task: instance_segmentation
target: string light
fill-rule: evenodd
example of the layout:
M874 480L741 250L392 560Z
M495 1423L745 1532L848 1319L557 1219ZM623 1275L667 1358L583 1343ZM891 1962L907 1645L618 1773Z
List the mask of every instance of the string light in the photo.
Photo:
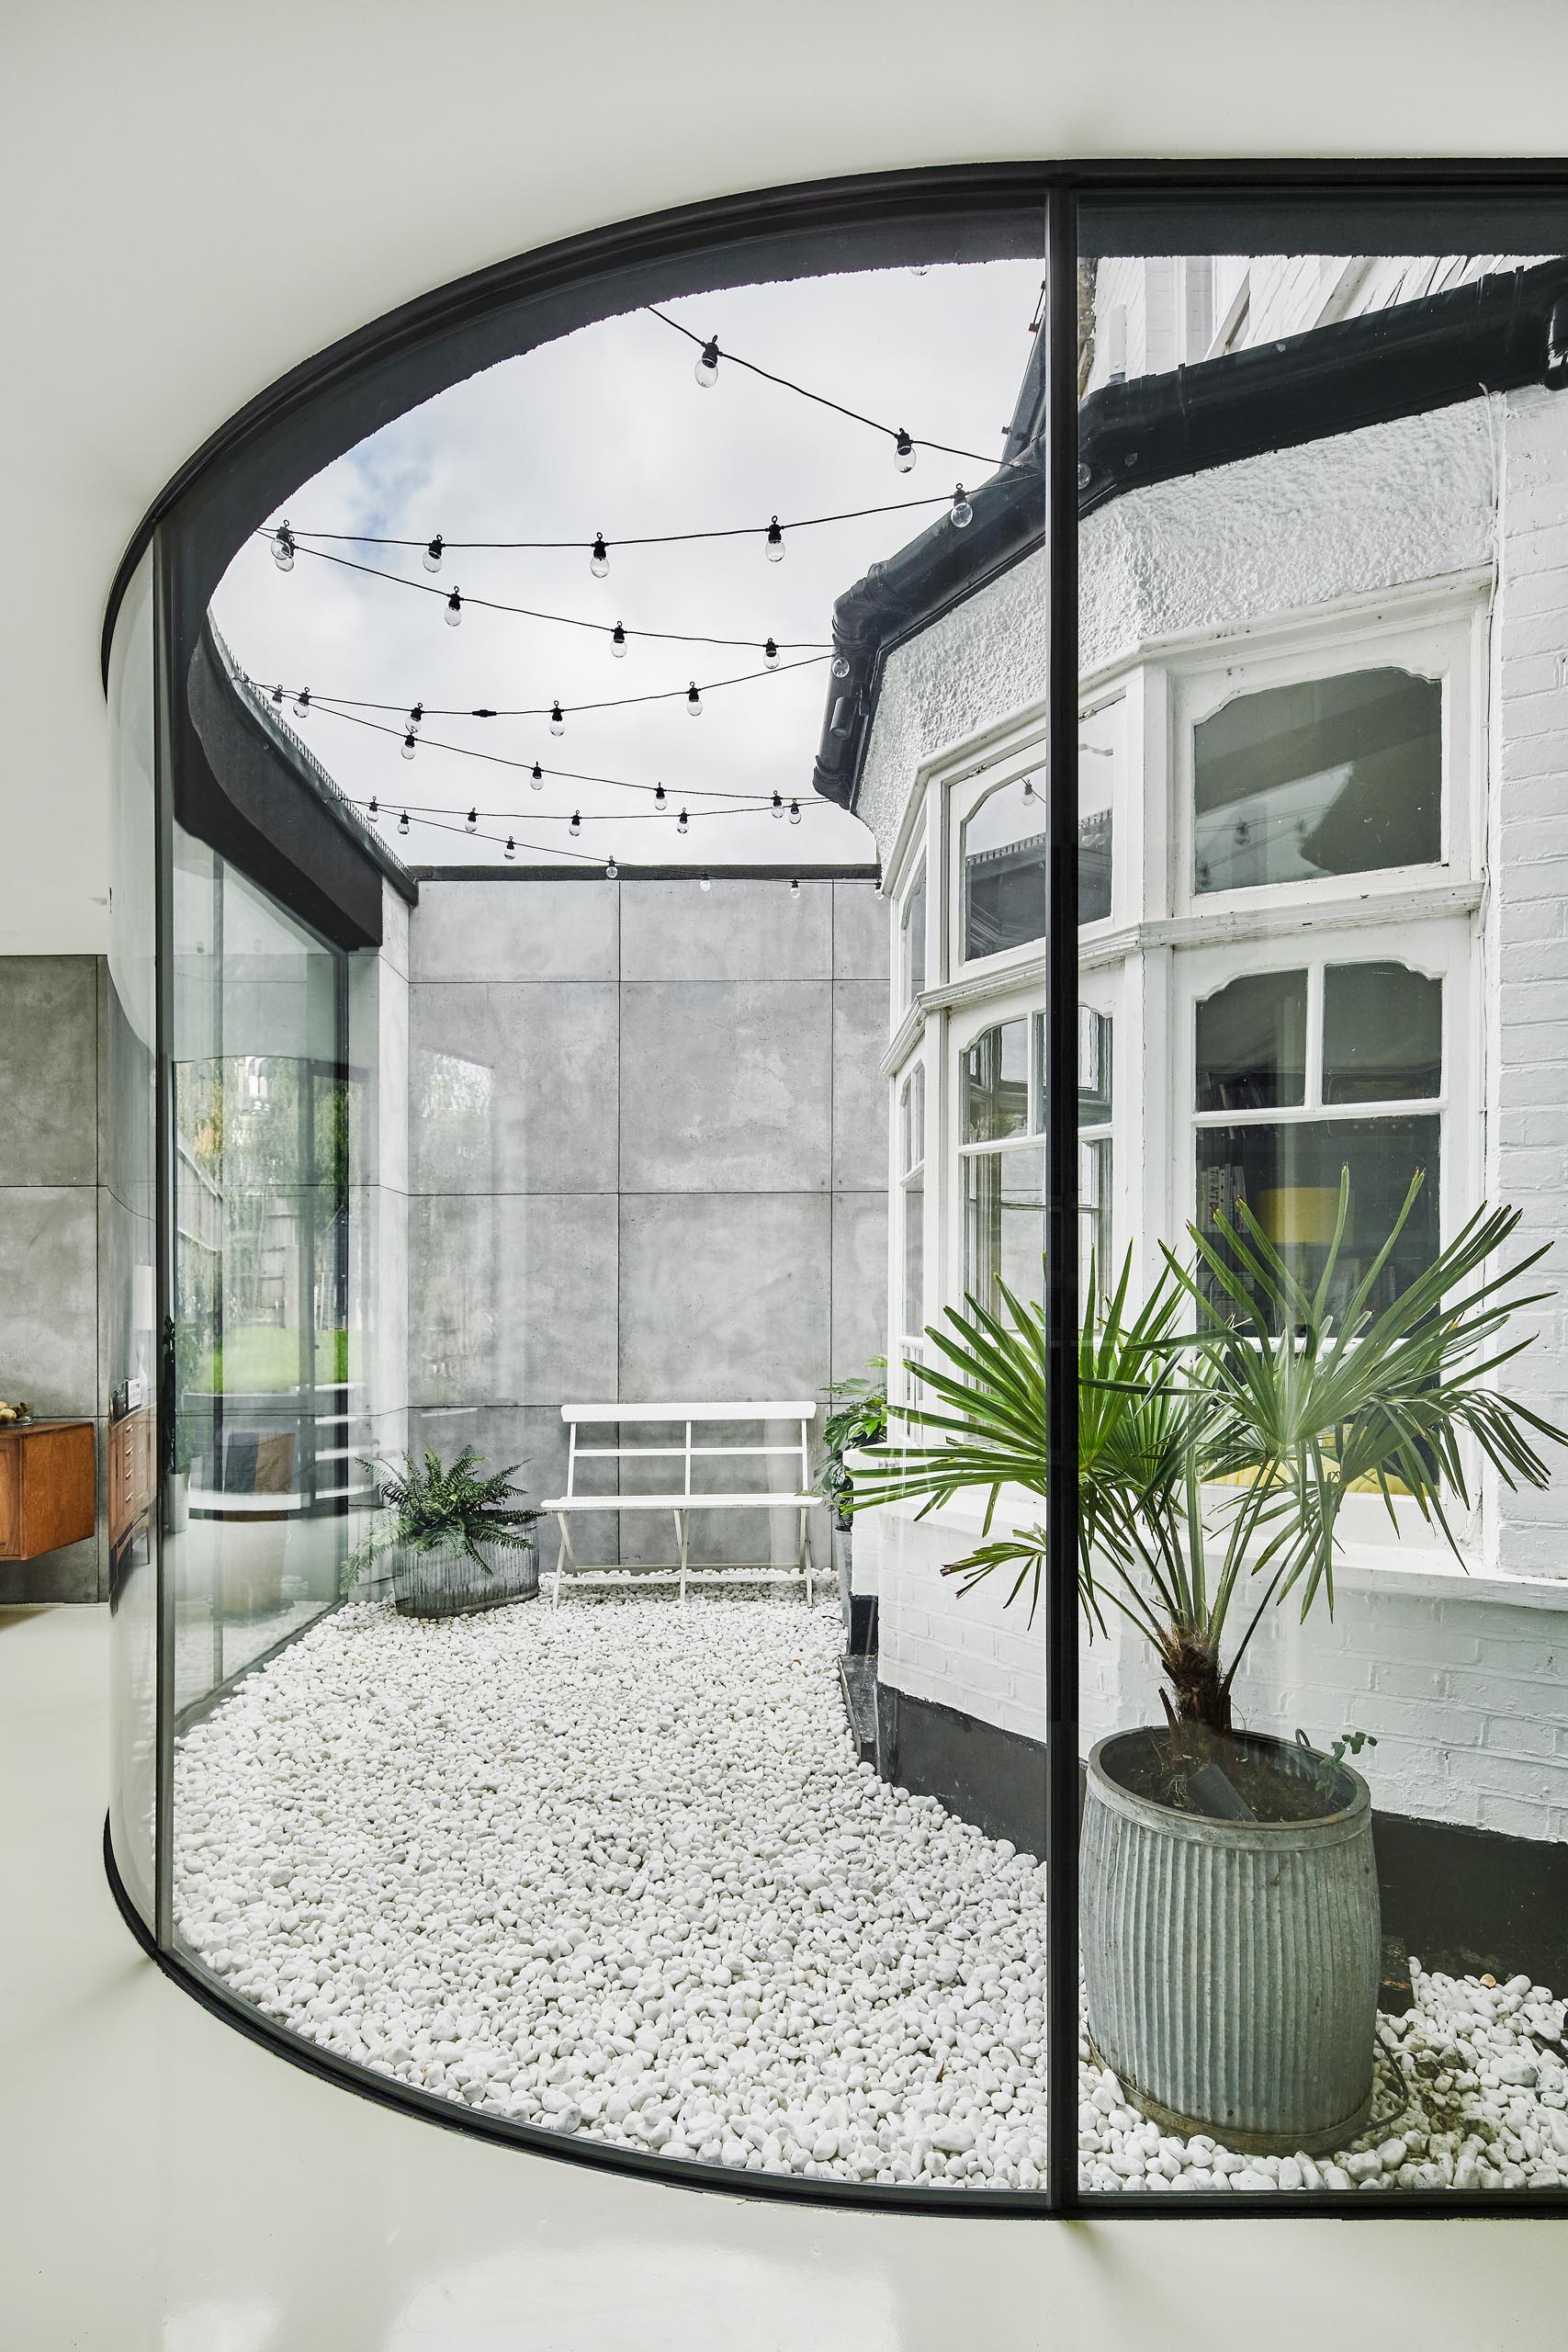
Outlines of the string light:
M773 638L770 636L765 641L763 648L763 660L766 667L772 672L779 667L780 655L779 649Z
M274 686L271 695L271 699L276 707L281 708L285 698L283 685L279 683Z
M712 388L716 379L720 356L716 337L708 340L703 347L699 357L693 368L695 382L705 390Z
M792 825L798 825L802 820L802 812L797 799L792 799L789 810L789 820Z
M1025 777L1021 797L1024 803L1032 803L1039 797L1035 791L1032 777Z
M274 560L278 570L287 573L293 569L296 552L296 543L288 523L286 517L280 523L273 536L271 545Z
M782 820L784 814L782 794L775 787L772 799L772 814L775 820Z
M311 705L310 690L307 687L300 690L295 700L294 707L297 718L304 718L309 716Z
M415 757L416 744L416 737L412 726L405 735L400 750L402 758L406 761L411 761Z
M541 765L536 761L530 773L529 779L531 789L537 791L542 790L544 776Z
M777 514L773 514L771 519L766 537L765 550L769 560L775 563L782 561L785 552L784 536Z
M569 828L570 834L573 839L581 836L581 823L580 812L574 809Z
M847 658L841 654L835 654L830 662L830 674L836 680L842 681L850 675L851 665Z
M423 723L424 716L424 707L422 702L416 702L409 711L409 724L416 728Z
M590 571L595 578L606 577L609 567L609 554L603 534L596 532L592 545L590 560Z
M667 796L661 781L656 784L654 797L656 808L663 810L666 805Z
M401 814L398 829L400 835L406 837L411 830L409 812L405 809Z
M478 814L477 806L471 806L466 820L466 830L470 833L476 832L478 825Z
M801 896L800 884L798 878L792 878L790 886L790 894L792 900L798 901Z
M689 829L689 819L687 809L682 806L677 822L677 830L680 834L685 835Z
M378 825L380 820L380 812L378 800L374 795L368 803L367 813L369 820L372 824Z
M428 544L423 557L423 568L429 572L434 573L439 570L444 549L444 540L438 533Z
M304 543L310 541L425 549L425 542L400 535L309 530L282 524L277 528L288 531L293 551L322 556L325 549ZM783 528L799 530L908 512L947 503L946 493L933 493L861 508L793 518ZM761 526L750 524L666 533L618 537L615 543L623 548L656 546L753 537ZM523 551L591 551L591 541L581 537L563 540L463 539L436 541L445 550ZM262 528L257 535L275 546L276 534ZM964 452L984 464L990 462L975 453ZM423 588L423 582L408 581L404 584Z
M626 650L626 633L622 624L618 620L611 634L611 648L613 655L616 658L624 658Z
M706 892L711 890L711 876L705 872L700 876L700 887L703 891Z
M506 860L510 862L514 861L516 853L514 840L509 832L505 844L503 854Z
M618 876L618 868L612 851L605 867L605 879L615 881Z
M959 482L955 487L949 518L955 529L966 528L973 519L973 507L964 492L963 483Z
M455 586L446 603L446 619L448 626L454 628L460 625L462 615L462 599L459 592Z
M563 734L565 723L564 715L558 699L552 704L549 718L549 730L551 734L558 737Z
M916 453L911 437L904 428L900 427L897 434L895 443L895 465L897 471L903 475L913 469L916 462Z
M685 699L688 716L694 718L700 718L703 708L702 696L694 680L689 686Z

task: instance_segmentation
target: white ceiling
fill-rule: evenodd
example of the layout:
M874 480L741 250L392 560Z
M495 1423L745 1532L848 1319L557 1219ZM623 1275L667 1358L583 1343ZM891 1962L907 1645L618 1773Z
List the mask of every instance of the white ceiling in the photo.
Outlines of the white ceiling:
M1059 154L1547 154L1561 147L1568 12L1558 0L1317 0L1260 7L1256 0L271 0L265 9L214 6L211 0L14 0L6 19L1 400L5 627L0 632L0 953L97 951L107 936L106 722L97 666L102 606L122 547L164 481L231 413L299 360L422 290L558 236L684 201L812 176L905 165Z

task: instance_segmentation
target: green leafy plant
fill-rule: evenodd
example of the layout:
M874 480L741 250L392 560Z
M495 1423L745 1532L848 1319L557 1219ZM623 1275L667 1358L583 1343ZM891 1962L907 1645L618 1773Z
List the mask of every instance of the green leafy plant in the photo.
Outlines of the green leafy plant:
M520 1500L525 1491L509 1483L518 1464L487 1477L476 1475L483 1457L473 1447L465 1447L450 1464L444 1464L433 1448L425 1448L422 1462L406 1453L396 1468L372 1459L360 1464L376 1482L378 1508L391 1516L370 1532L345 1564L344 1585L351 1585L385 1552L394 1547L423 1552L462 1548L487 1575L493 1572L478 1547L486 1541L513 1541L542 1515Z
M1469 1509L1469 1447L1511 1486L1545 1487L1551 1473L1534 1441L1568 1444L1568 1435L1490 1384L1529 1340L1501 1343L1511 1316L1551 1296L1518 1287L1545 1248L1502 1273L1495 1263L1520 1223L1516 1209L1482 1210L1387 1306L1373 1310L1378 1283L1421 1188L1417 1174L1388 1238L1338 1310L1329 1307L1350 1201L1344 1175L1334 1237L1313 1290L1298 1280L1244 1203L1235 1225L1219 1217L1220 1248L1190 1227L1191 1266L1163 1246L1161 1273L1142 1306L1130 1305L1131 1253L1108 1297L1091 1277L1078 1340L1078 1591L1092 1638L1117 1609L1156 1651L1172 1719L1229 1736L1235 1674L1268 1610L1294 1595L1303 1620L1321 1593L1333 1607L1333 1573L1343 1499L1352 1489L1379 1493L1398 1530L1397 1498L1407 1497L1459 1556L1449 1498ZM1045 1495L1047 1351L1044 1309L1002 1290L1000 1317L971 1296L928 1334L945 1363L908 1367L931 1402L894 1410L930 1439L891 1449L858 1478L850 1509L918 1498L925 1513L963 1489L989 1489L981 1544L944 1570L972 1585L998 1570L1013 1576L1009 1603L1029 1588L1032 1612L1046 1564L1045 1532L1035 1524L990 1536L1002 1487Z
M877 1356L869 1360L868 1374L882 1377L854 1378L833 1385L826 1392L829 1398L840 1400L837 1409L827 1414L823 1426L824 1453L815 1479L815 1489L835 1511L840 1527L849 1527L852 1480L843 1460L846 1453L884 1442L887 1427L886 1357Z

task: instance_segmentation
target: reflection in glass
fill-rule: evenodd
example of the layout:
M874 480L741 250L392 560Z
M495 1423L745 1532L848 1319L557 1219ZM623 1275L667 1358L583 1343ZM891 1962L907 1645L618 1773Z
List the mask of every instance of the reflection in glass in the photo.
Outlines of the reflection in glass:
M1194 888L1199 894L1438 862L1441 855L1442 692L1440 683L1382 668L1241 695L1198 725L1194 732Z
M1120 705L1080 722L1078 751L1077 921L1082 925L1104 920L1111 914L1112 902L1113 797L1116 750L1107 732L1119 719Z
M1032 1143L1022 1147L974 1152L964 1157L964 1293L990 1313L1001 1312L1000 1284L1021 1300L1039 1298L1043 1242L1043 1157L1039 1146Z
M1043 938L1045 924L1046 835L1044 797L1032 775L1001 785L985 796L962 828L964 960L976 960Z
M965 1051L963 1063L963 1136L965 1143L987 1142L1024 1134L1029 1128L1029 1024L1021 1018L1002 1023L985 1031Z
M1345 1103L1435 1097L1442 1091L1442 982L1391 961L1327 967L1324 978L1324 1101Z
M904 1003L912 1003L926 988L927 888L925 868L922 865L906 903L901 928Z
M1112 1023L1110 1017L1082 1003L1078 1009L1078 1076L1077 1080L1079 1283L1081 1295L1087 1297L1093 1277L1102 1288L1112 1280L1111 1175L1112 1171Z
M1300 1104L1305 1100L1307 976L1303 971L1242 977L1200 1002L1197 1010L1196 1106L1199 1111L1237 1111Z

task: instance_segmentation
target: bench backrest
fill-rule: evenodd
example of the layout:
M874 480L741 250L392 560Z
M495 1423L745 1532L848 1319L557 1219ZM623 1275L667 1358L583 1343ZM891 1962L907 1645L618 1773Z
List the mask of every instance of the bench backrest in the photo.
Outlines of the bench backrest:
M814 1400L776 1399L742 1402L690 1401L563 1405L560 1415L570 1430L566 1495L575 1498L578 1460L666 1459L682 1464L682 1486L677 1491L692 1495L693 1461L717 1458L736 1460L790 1457L795 1465L795 1486L806 1492L810 1428L818 1411ZM799 1434L788 1444L694 1442L694 1430L737 1423L795 1424ZM618 1442L625 1430L639 1428L681 1428L683 1441L678 1444L626 1444ZM609 1443L582 1443L579 1432L606 1430L617 1442Z

